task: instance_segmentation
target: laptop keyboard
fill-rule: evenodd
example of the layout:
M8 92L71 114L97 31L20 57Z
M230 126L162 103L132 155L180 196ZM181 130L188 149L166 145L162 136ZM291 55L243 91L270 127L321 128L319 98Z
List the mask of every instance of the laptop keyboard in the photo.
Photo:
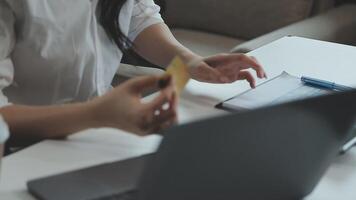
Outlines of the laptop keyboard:
M134 190L133 190L131 191L130 191L118 194L114 194L110 196L102 197L94 200L137 200L138 191Z

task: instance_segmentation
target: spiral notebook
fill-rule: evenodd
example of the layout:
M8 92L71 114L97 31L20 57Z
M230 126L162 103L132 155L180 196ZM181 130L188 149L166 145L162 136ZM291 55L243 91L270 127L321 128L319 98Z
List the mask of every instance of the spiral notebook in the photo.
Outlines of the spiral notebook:
M241 111L254 109L266 106L269 106L284 103L291 101L298 100L327 94L333 91L309 86L304 84L299 77L294 76L286 72L284 72L276 77L259 85L254 89L250 89L243 93L229 99L217 105L216 107L222 109L237 111Z

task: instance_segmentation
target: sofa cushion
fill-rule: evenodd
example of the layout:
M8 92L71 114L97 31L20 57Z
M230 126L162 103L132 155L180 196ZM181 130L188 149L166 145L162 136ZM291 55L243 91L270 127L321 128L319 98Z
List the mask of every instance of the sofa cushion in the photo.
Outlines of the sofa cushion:
M229 52L235 46L240 44L244 42L244 40L240 40L216 34L211 34L197 31L182 29L172 29L172 33L177 39L180 42L185 46L202 56L207 56L219 53L225 52Z
M251 39L284 26L306 18L310 15L314 0L230 0L165 0L166 4L164 15L166 22L169 26L179 28L194 29L204 31L213 32L230 36L237 38Z
M239 53L245 53L254 50L271 42L280 38L290 35L315 39L351 45L356 45L356 5L350 4L348 5L346 4L314 17L308 19L285 27L239 45L232 50L232 52Z

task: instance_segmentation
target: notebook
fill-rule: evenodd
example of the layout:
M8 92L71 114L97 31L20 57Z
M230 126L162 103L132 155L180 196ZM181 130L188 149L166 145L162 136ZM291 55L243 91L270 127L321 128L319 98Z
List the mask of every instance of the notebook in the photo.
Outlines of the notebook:
M299 77L294 76L286 72L282 72L282 74L259 85L254 89L247 90L247 91L234 97L227 100L221 103L216 106L218 108L230 110L239 111L250 110L266 106L269 106L307 98L319 96L328 94L334 91L313 87L304 84Z

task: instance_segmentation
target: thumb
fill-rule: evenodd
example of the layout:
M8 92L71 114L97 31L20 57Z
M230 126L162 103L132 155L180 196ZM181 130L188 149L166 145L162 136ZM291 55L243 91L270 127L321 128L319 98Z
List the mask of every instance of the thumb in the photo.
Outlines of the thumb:
M164 104L172 102L172 103L176 101L177 100L173 100L176 98L174 94L174 90L172 89L173 90L161 91L159 95L149 103L146 105L151 108L150 109L154 111L157 110L161 109ZM172 106L171 104L170 107Z

